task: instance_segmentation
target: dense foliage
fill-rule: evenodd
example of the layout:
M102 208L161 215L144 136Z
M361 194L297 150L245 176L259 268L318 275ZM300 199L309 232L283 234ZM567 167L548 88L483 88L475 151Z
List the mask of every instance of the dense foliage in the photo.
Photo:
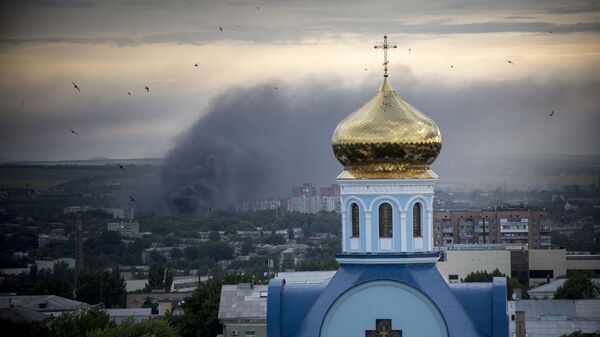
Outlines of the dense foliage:
M121 276L118 268L114 268L112 272L106 271L93 273L84 271L79 275L78 280L77 292L76 296L78 300L85 303L94 304L102 303L105 308L125 308L126 294L125 281Z
M578 331L568 334L564 334L559 337L600 337L600 331L598 331L591 333L584 333L580 331Z
M150 337L148 336L157 337L176 337L178 336L174 328L166 321L162 321L148 320L137 323L136 324L132 318L130 318L117 325L110 325L100 330L95 330L88 334L87 337Z
M43 322L14 322L8 319L0 318L0 330L3 336L35 337L48 337L50 332Z
M569 278L565 282L562 286L558 288L554 296L555 299L589 299L598 297L600 294L600 287L592 281L592 279L583 274L577 274Z
M186 298L183 305L184 315L179 316L169 315L168 319L173 325L180 336L187 337L199 336L202 337L211 337L222 333L222 327L217 318L222 284L234 284L252 281L250 275L232 274L228 274L221 278L212 278L195 290L190 297Z
M50 332L50 337L86 337L90 331L101 330L115 325L110 320L108 314L104 311L97 309L91 309L83 312L78 312L66 313L53 320Z

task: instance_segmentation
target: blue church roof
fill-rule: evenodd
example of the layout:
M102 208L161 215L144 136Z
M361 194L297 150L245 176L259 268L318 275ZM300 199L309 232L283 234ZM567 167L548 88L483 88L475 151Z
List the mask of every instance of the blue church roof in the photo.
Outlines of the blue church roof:
M337 298L350 289L357 286L371 281L384 280L401 282L419 290L435 304L441 313L448 329L448 337L470 337L499 336L506 337L508 333L508 322L506 314L506 286L505 279L495 279L495 283L483 284L478 283L450 285L446 283L433 263L401 264L349 264L342 264L335 275L328 284L287 284L281 279L275 279L270 282L267 309L267 337L319 337L322 324L327 312Z

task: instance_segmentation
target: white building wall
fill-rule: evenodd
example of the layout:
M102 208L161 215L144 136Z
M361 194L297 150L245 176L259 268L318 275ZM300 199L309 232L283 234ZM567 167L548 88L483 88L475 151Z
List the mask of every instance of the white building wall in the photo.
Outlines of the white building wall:
M458 282L472 272L479 271L484 271L491 272L497 268L501 273L511 276L511 259L509 250L482 250L454 251L450 250L445 252L446 257L444 261L437 262L437 268L447 281L452 282ZM450 275L454 275L451 280Z
M560 276L566 276L567 263L566 262L566 249L529 249L529 272L539 270L553 270L553 277L554 279ZM530 275L530 285L534 285L544 283L547 281L546 277L536 278L532 278Z

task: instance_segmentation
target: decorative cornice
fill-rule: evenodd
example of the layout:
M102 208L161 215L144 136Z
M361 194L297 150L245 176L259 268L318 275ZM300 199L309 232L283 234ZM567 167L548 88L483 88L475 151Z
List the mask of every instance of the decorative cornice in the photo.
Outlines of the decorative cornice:
M357 185L341 185L340 192L342 196L347 195L362 195L385 194L434 194L434 184L425 184L419 185L413 184L409 185L399 184L383 184L371 185L363 182L363 184Z
M435 264L439 259L439 253L435 252L424 252L424 253L382 254L338 254L335 259L341 264L416 264L431 263Z

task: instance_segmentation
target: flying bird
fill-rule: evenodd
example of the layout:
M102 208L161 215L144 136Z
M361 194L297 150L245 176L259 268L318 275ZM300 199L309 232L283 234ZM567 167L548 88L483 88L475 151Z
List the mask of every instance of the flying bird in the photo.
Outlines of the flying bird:
M135 202L135 199L131 196L129 196L129 198L131 202Z
M552 31L549 31L549 34L552 34Z
M123 170L124 171L125 171L125 167L121 164L117 165L119 166L119 168Z
M131 97L132 93L128 91L128 95L130 95Z
M277 86L273 86L274 89L277 90L278 90L278 87Z
M365 71L368 71L368 68L364 68Z
M223 30L222 26L219 26L220 33L221 32L223 32Z
M71 133L76 135L79 136L79 133L72 129L69 129Z
M258 7L254 7L258 10L261 8L257 6Z
M150 91L148 86L144 86L145 90L149 93L149 91Z
M80 92L80 88L79 87L75 82L71 81L71 82L74 87L74 89L75 89L79 92Z
M548 114L548 116L552 117L554 115L555 111L556 110L552 110L551 113Z
M516 65L510 60L508 60L507 63L514 65Z
M197 67L198 67L199 63L195 63L194 66Z
M455 67L452 65L449 67L453 69Z
M410 48L409 47L408 52L411 52L412 49Z

